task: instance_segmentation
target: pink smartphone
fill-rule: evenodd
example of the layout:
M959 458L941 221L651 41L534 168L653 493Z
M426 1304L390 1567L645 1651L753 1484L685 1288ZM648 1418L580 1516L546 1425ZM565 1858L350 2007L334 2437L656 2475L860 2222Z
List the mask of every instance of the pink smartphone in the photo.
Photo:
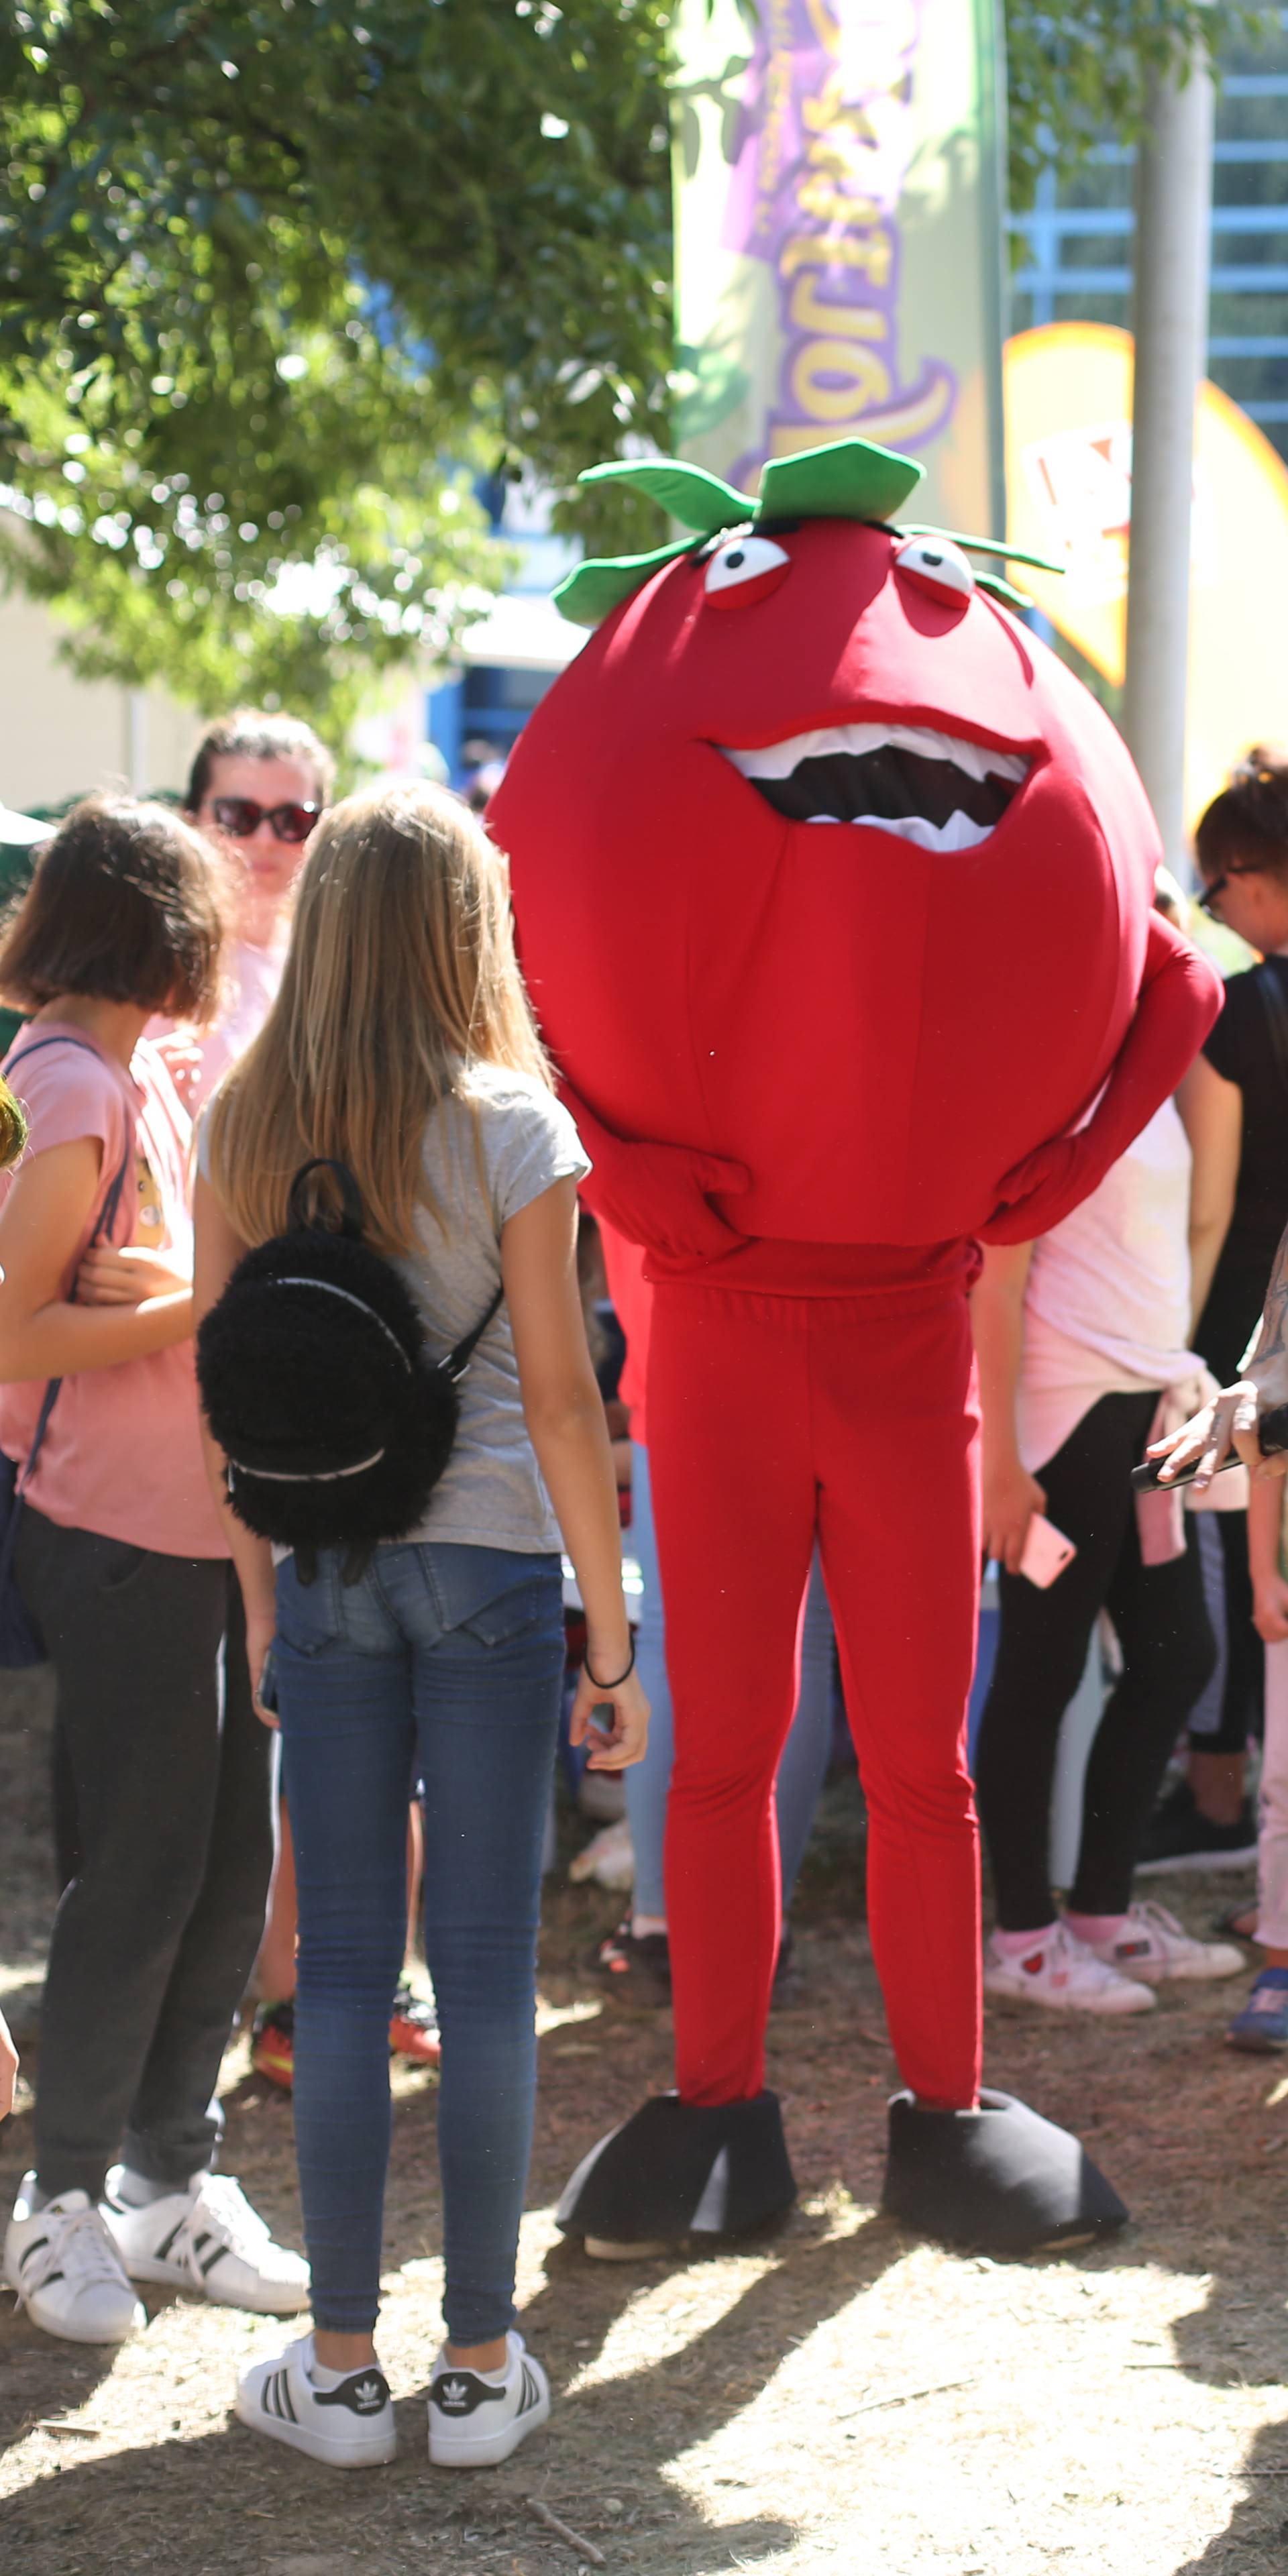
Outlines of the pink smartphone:
M1039 1588L1048 1588L1065 1569L1077 1553L1076 1546L1042 1514L1034 1513L1031 1518L1018 1572Z

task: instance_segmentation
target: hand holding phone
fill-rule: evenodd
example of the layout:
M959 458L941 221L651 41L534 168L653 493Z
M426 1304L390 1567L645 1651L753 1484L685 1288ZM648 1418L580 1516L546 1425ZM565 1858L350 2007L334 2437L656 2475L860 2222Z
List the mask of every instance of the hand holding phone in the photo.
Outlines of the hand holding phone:
M1076 1546L1042 1514L1035 1512L1031 1517L1018 1572L1038 1588L1049 1588L1077 1554Z

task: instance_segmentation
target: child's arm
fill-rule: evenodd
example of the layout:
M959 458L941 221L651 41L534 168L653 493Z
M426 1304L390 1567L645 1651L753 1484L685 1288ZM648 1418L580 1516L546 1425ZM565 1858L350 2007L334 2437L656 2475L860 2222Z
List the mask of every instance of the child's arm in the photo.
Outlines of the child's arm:
M1193 1152L1189 1231L1192 1331L1203 1312L1233 1212L1241 1157L1242 1125L1242 1092L1218 1073L1201 1052L1179 1084L1175 1100Z
M61 1296L61 1283L81 1241L100 1185L101 1151L97 1138L86 1136L38 1151L15 1172L0 1217L0 1383L34 1380L112 1366L147 1355L189 1338L193 1329L192 1295L186 1286L127 1305L72 1304Z
M265 1724L276 1727L279 1720L259 1703L258 1690L264 1660L273 1639L276 1622L275 1576L270 1543L255 1536L233 1513L228 1493L226 1457L211 1437L203 1411L200 1425L207 1475L239 1581L246 1616L248 1660L258 1715ZM194 1327L219 1297L231 1273L248 1248L235 1233L207 1180L198 1172L194 1194L195 1259L194 1270Z
M1017 1446L1016 1403L1023 1346L1024 1299L1033 1246L1026 1242L1012 1247L985 1247L982 1272L971 1294L971 1320L978 1366L982 1411L983 1525L984 1551L1013 1574L1018 1573L1032 1515L1045 1511L1046 1491L1023 1467Z
M1288 1583L1280 1568L1285 1490L1281 1479L1252 1482L1248 1510L1248 1554L1254 1601L1253 1620L1258 1633L1267 1645L1288 1640Z
M587 1656L572 1713L572 1743L583 1741L592 1708L611 1701L615 1712L613 1733L590 1755L591 1767L616 1769L642 1759L647 1739L648 1703L630 1663L631 1643L621 1579L621 1540L616 1485L604 1411L588 1350L576 1268L576 1184L571 1178L559 1180L504 1224L501 1237L502 1269L527 1427L576 1574L587 1624Z

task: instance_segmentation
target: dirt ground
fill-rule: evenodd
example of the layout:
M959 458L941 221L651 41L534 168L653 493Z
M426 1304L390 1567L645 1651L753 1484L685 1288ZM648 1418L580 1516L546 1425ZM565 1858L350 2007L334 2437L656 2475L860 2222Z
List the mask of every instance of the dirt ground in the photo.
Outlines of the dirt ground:
M275 2323L180 2299L151 2307L147 2333L114 2356L43 2337L0 2296L0 2562L11 2576L93 2576L116 2566L163 2576L412 2576L548 2576L604 2566L615 2576L713 2576L726 2568L874 2576L1040 2576L1064 2566L1102 2576L1249 2576L1281 2567L1288 2542L1287 2067L1230 2053L1220 2039L1237 1985L1172 1991L1154 2016L1120 2025L995 2014L989 2032L988 2077L1077 2128L1133 2207L1133 2228L1109 2250L1013 2263L949 2256L875 2215L890 2061L861 1915L862 1848L853 1788L835 1788L801 1896L800 1989L773 2022L770 2078L783 2097L802 2200L775 2239L693 2264L595 2265L562 2244L551 2213L572 2162L604 2127L668 2080L668 2025L605 2009L575 1964L614 1899L552 1880L544 1947L540 2103L520 2284L524 2329L549 2366L557 2400L551 2425L502 2468L462 2478L427 2470L421 2402L439 2333L434 2088L422 2075L399 2076L380 2349L398 2401L402 2451L394 2468L346 2480L257 2440L228 2418L235 2370L282 2338ZM51 1886L43 1783L50 1712L44 1675L0 1678L0 1996L36 2070L35 2020ZM289 2102L249 2076L243 2042L225 2063L226 2163L289 2242L300 2243ZM1196 1930L1243 1882L1226 1878L1158 1886ZM0 2137L0 2204L26 2164L30 2093ZM540 2520L540 2504L570 2528L570 2543Z

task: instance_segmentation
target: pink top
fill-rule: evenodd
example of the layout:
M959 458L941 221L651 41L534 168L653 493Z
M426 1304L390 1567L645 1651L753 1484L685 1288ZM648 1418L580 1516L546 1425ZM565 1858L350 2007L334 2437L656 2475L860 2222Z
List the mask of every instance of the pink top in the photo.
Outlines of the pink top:
M200 1442L192 1339L151 1355L64 1379L27 1495L48 1519L167 1555L209 1559L228 1554L204 1471ZM141 1039L128 1074L75 1029L46 1020L21 1030L3 1068L28 1113L31 1155L87 1136L101 1140L102 1162L94 1206L59 1291L66 1298L128 1146L133 1157L110 1236L115 1245L141 1241L191 1267L192 1229L187 1183L191 1129L156 1047ZM0 1448L19 1463L27 1456L45 1389L44 1379L0 1386ZM74 1037L72 1046L40 1046L26 1066L22 1059L41 1039ZM0 1205L12 1177L0 1178Z
M157 1041L179 1098L193 1121L231 1064L245 1051L262 1027L279 989L287 955L286 942L266 948L239 939L226 948L221 1014L210 1029L199 1036L160 1015L151 1021L144 1035Z

